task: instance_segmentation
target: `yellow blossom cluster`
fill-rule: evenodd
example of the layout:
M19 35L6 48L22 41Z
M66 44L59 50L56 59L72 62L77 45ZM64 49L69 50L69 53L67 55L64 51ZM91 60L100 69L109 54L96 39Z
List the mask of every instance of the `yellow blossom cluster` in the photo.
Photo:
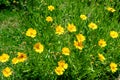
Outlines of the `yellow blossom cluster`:
M58 25L57 27L56 25L56 30L55 34L60 35L64 33L65 29L60 25ZM67 28L69 32L76 32L76 26L72 23L71 25L69 22Z
M66 30L67 28L68 33L73 34L71 33L75 33L75 37L77 39L73 41L75 42L72 44L76 49L82 50L84 48L84 44L83 46L85 39L86 41L86 37L81 33L76 34L77 30L77 29L76 25L72 23L68 23L66 27L66 28L63 26L59 25L58 24L55 28L55 35L60 35L58 36L65 34L65 28ZM64 71L68 68L68 64L64 61L66 60L60 60L59 62L58 60L58 65L54 70L57 75L63 75ZM21 62L25 62L28 58L26 54L22 52L18 52L17 55L17 57L12 58L12 64L14 64L14 65ZM33 45L33 50L37 53L42 53L44 50L44 45L40 42L38 42ZM32 39L36 37L37 35L37 30L32 28L28 28L26 31L26 34L24 34L28 37L31 37ZM13 72L11 68L9 67L7 67L3 69L2 72L5 77L10 77L8 76L12 75ZM5 63L5 62L9 61L10 56L8 54L4 53L1 55L0 56L0 61L1 63ZM99 39L98 43L97 43L100 48L103 48L107 46L107 42L106 41L108 40L104 39L100 38L102 39ZM71 52L70 48L69 48L65 46L65 47L62 48L61 53L67 56L68 56L72 53ZM95 30L98 29L98 25L96 23L92 22L91 21L88 25L87 23L88 28L93 29L91 30ZM110 68L113 73L117 71L118 70L117 65L116 63L112 62L111 62L109 66L110 66ZM114 38L118 38L119 35L118 32L112 30L109 34L111 38L116 39ZM99 53L98 52L98 57L101 62L104 62L106 59L103 54ZM50 23L54 22L53 18L51 16L47 16L46 19L47 22ZM88 17L86 15L82 14L79 17L80 19L84 21L88 19ZM55 11L55 7L51 5L49 7L48 5L48 10L52 12L54 9ZM108 7L107 10L111 12L115 12L116 10L114 8Z
M10 56L8 54L4 53L0 56L0 62L4 63L8 61ZM2 70L2 72L5 77L10 77L8 76L12 75L12 72L10 68L8 67L6 67L6 68Z
M18 56L12 59L12 64L17 64L19 62L23 62L27 59L27 55L23 53L19 52L18 51ZM10 77L8 76L12 75L13 72L11 68L10 67L6 67L6 68L2 70L2 72L5 78L6 77ZM0 62L4 63L8 61L9 61L10 56L8 54L4 53L0 56Z
M109 66L110 66L110 68L113 73L117 71L118 70L117 65L116 63L112 62L111 62ZM107 59L102 55L104 54L100 54L99 52L98 57L101 62L103 62Z
M47 22L53 22L53 18L51 16L47 16L46 19ZM55 10L55 7L53 5L49 5L48 8L49 11L51 11Z
M74 45L77 49L82 50L84 48L83 43L85 40L85 36L82 34L78 34L76 35L77 41L74 41Z
M63 75L63 74L66 68L67 69L68 68L68 64L67 63L66 64L64 60L60 60L58 63L58 65L55 69L55 73L58 75Z
M43 52L44 49L44 46L39 42L34 44L33 48L36 52L40 53ZM26 36L32 37L33 38L36 37L36 33L38 32L34 29L33 28L30 28L26 31ZM13 59L16 60L16 58ZM28 35L28 34L30 34ZM33 37L33 36L35 36Z
M82 34L77 34L76 37L77 40L74 40L74 45L77 49L82 50L84 47L83 43L86 39L84 35ZM65 33L65 28L60 25L56 26L56 29L55 34L60 35ZM72 23L68 23L67 28L68 32L73 33L71 32L76 32L77 30L76 26ZM101 48L105 48L103 47L107 46L107 41L106 43L105 39L99 39L98 43L98 47L99 45ZM89 28L93 30L95 30L99 27L98 26L96 23L92 22L91 21L88 25ZM67 56L70 55L70 49L66 47L63 47L62 50L62 54L67 55ZM59 66L57 67L56 67L55 71L58 75L62 75L63 74L63 70L65 70L61 67ZM115 31L110 31L110 37L115 38L119 37L118 36L118 33ZM106 59L103 54L98 53L98 57L100 61L104 62ZM88 19L88 18L85 14L81 14L80 17L80 19L84 21ZM115 12L116 10L114 8L108 7L107 10L111 12ZM48 5L48 10L53 11L54 9L54 7L50 5L49 7ZM50 22L54 21L52 19L52 17L51 17L47 19L46 17L46 21ZM114 72L118 69L113 70L113 68L111 68L112 72Z
M18 56L13 58L12 60L12 64L16 64L20 62L25 62L23 61L27 60L27 55L25 53L19 52L17 54Z

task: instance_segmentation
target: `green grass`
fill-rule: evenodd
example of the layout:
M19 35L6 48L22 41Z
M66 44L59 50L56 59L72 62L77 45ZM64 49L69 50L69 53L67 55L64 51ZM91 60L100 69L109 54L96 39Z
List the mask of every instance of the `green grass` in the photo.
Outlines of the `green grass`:
M13 72L13 73L10 77L6 78L3 76L2 72L0 72L0 80L55 80L113 80L117 78L119 76L120 72L120 37L114 39L109 36L111 30L117 31L120 36L120 23L119 19L120 15L119 13L120 7L120 2L117 0L110 0L114 2L110 2L109 0L103 1L99 0L95 2L94 0L72 0L74 1L66 0L42 0L38 1L36 0L36 2L34 2L34 6L33 9L29 8L28 11L12 11L4 10L0 12L0 54L5 53L9 54L10 56L10 60L5 63L0 63L1 69L0 67L0 71L2 71L7 66L11 68ZM83 34L86 37L83 50L81 51L75 48L74 44L74 40L76 40L76 35L79 33ZM63 75L59 76L56 74L54 70L57 66L57 62L61 60L65 60L65 61L68 65L68 69L66 69ZM24 52L28 57L27 61L13 65L11 62L12 59L17 56L17 52ZM38 42L41 42L44 46L44 51L40 54L35 52L33 48L34 44ZM28 28L32 28L31 27L35 29L37 32L37 34L35 38L30 38L25 35ZM64 34L59 36L55 34L55 29L56 25L60 25L65 28L65 32ZM76 26L77 30L77 31L72 33L68 32L67 27L68 23L72 23ZM71 50L70 56L66 56L62 54L61 53L62 48L66 46ZM118 70L114 73L112 73L110 68L109 66L111 62L115 62L118 66ZM98 42L100 39L104 39L107 43L106 47L102 48L98 46ZM90 29L87 25L91 22L95 22L98 26L99 27L95 30ZM106 59L103 63L99 60L98 56L98 52L104 55ZM105 9L109 6L115 8L116 10L113 14ZM83 14L87 15L88 19L85 21L81 20L79 16L81 16L79 15ZM53 22L51 23L47 22L46 19L47 16L51 16L53 18ZM52 4L55 8L55 10L51 12L50 12L47 7ZM92 65L91 62L95 62Z

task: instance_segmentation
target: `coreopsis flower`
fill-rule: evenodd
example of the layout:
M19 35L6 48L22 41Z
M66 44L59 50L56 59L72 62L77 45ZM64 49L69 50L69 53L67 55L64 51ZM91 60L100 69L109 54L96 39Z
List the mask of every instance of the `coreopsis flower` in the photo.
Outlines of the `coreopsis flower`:
M80 17L82 20L86 20L87 18L87 16L82 14L81 13Z
M79 42L81 42L85 41L85 36L82 35L84 34L77 34L76 37Z
M2 70L2 72L5 77L10 77L8 76L12 75L12 70L8 67L6 67L6 68Z
M64 29L65 28L61 27L61 25L58 25L56 28L56 32L54 33L60 35L64 33Z
M17 64L19 62L18 57L17 59L16 57L12 59L12 64Z
M54 6L50 5L49 7L48 5L48 10L53 11L55 9Z
M83 42L75 41L74 40L74 45L77 49L82 50L84 47L82 43Z
M27 55L24 53L18 52L18 57L17 55L18 62L25 62L23 61L27 60Z
M94 30L97 29L97 25L95 23L91 22L92 23L89 23L88 27Z
M103 62L105 60L105 56L104 58L103 54L98 53L100 54L98 54L99 60Z
M111 12L115 12L116 10L115 9L111 7L107 7L107 10Z
M63 75L64 69L63 68L58 66L58 67L55 68L55 73L58 75Z
M36 31L35 29L31 28L29 28L26 32L26 36L32 37L32 38L36 37L37 32Z
M110 66L111 70L113 73L117 71L117 64L112 62L111 61Z
M44 46L39 42L35 44L33 48L36 52L41 53L43 52L44 48Z
M49 17L46 17L46 21L49 22L53 22L53 20L51 16L47 16Z
M67 28L69 32L76 32L76 26L73 24L68 24L68 27Z
M0 57L0 62L2 62L3 63L8 61L10 56L7 54L3 53Z
M101 47L105 47L107 45L105 40L104 39L100 39L98 42L98 45Z
M67 63L66 64L64 60L60 60L58 63L58 66L64 68L62 69L67 69L68 68L68 64Z
M62 54L66 55L70 55L70 51L69 48L65 47L63 48L62 49Z
M113 38L117 38L118 37L118 33L115 31L110 31L110 36Z

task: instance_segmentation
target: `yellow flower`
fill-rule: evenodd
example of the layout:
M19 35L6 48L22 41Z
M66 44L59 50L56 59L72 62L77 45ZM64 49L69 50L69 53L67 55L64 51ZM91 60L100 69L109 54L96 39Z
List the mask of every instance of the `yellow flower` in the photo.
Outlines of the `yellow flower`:
M115 8L109 7L106 9L111 12L115 12L117 10L113 9Z
M50 5L49 7L48 5L48 10L53 11L55 9L54 6Z
M62 75L64 70L62 67L56 67L55 69L55 73L58 75Z
M46 16L46 21L48 22L52 22L53 21L52 17L48 16L47 18Z
M85 36L82 35L84 34L79 34L77 35L76 36L76 37L79 42L83 42L85 40Z
M76 32L76 26L73 24L68 24L68 27L67 28L69 32Z
M12 64L17 64L19 62L18 58L13 58L12 60Z
M87 18L87 16L86 15L82 15L81 13L80 17L82 20L86 20Z
M31 28L29 28L26 32L26 36L32 37L32 38L36 37L37 32L36 31L35 29Z
M5 77L10 77L8 76L12 75L12 72L10 68L8 67L6 67L6 68L2 70L2 72Z
M100 53L98 54L99 60L103 62L105 59L105 57L101 54Z
M74 46L80 50L82 50L84 47L82 43L83 42L75 41L74 42Z
M105 39L101 39L98 41L98 45L101 47L105 47L107 44L106 45L106 41L103 40Z
M91 22L92 23L89 23L88 27L94 30L97 29L97 25L95 23Z
M58 66L64 68L62 69L67 69L68 68L68 64L67 63L66 64L64 60L60 60L58 63Z
M113 73L117 71L117 64L116 64L112 62L111 61L110 66L111 70Z
M44 48L44 46L39 42L35 44L33 48L36 52L41 53L43 52Z
M4 63L5 62L9 60L9 55L4 53L0 56L0 62Z
M23 62L27 59L27 55L23 53L19 52L18 53L18 57L17 55L18 62Z
M66 55L70 55L70 51L69 48L65 47L63 48L62 49L62 54Z
M60 60L58 63L58 67L56 67L55 71L57 75L62 75L66 68L67 69L68 68L68 64L67 63L66 64L64 60Z
M56 32L54 33L60 35L64 33L64 29L65 28L61 27L61 25L60 25L56 27Z
M115 31L110 31L110 36L113 38L117 38L118 37L118 33Z

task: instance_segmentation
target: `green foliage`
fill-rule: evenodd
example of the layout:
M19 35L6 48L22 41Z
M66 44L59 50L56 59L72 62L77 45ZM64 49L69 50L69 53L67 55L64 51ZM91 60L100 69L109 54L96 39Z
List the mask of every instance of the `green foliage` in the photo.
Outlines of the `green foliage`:
M74 1L68 0L26 0L28 1L22 0L16 0L16 3L13 3L13 0L9 0L9 4L6 0L2 0L0 3L9 6L11 6L11 4L17 4L22 9L24 9L17 12L1 11L0 15L0 26L1 24L0 31L0 54L5 53L9 53L10 57L9 61L5 63L0 63L1 68L0 69L1 72L5 67L10 66L13 72L13 73L10 77L6 78L4 77L2 73L0 73L0 80L55 80L113 80L117 78L120 73L120 49L119 51L120 45L120 36L116 39L111 38L109 33L113 30L117 31L119 35L120 31L119 12L120 8L119 7L119 0L108 0L104 1L98 0L72 0ZM75 48L74 44L74 40L76 40L76 35L80 33L83 34L86 38L85 42L83 43L84 47L82 51L78 49ZM25 62L21 63L19 63L15 65L11 63L12 59L17 55L17 52L23 52L27 54L28 58ZM58 76L55 72L55 68L56 68L58 64L57 63L61 60L65 60L65 61L68 65L68 67L63 74L64 75ZM38 42L41 42L44 46L44 51L40 54L36 52L33 48L34 44ZM37 34L35 38L33 38L26 36L26 31L30 28L34 28L37 32ZM61 35L59 35L55 34L55 29L57 25L61 25L65 29L65 33ZM76 32L72 33L70 33L67 29L67 27L68 23L72 23L76 26L77 30ZM109 66L111 62L115 62L118 66L118 70L114 73L111 72L110 66ZM66 46L70 49L70 55L66 56L62 54L62 48ZM107 43L106 47L102 48L98 46L98 42L100 39L104 39ZM90 29L87 25L91 22L93 22L98 25L98 29L94 30ZM98 57L98 53L100 53L104 55L106 59L104 62L101 62ZM116 12L112 13L105 9L109 6L115 8ZM87 15L88 19L85 21L81 20L80 17L81 13ZM52 5L56 8L52 12L48 10L48 5ZM53 22L47 22L46 19L47 16L51 16L53 18Z
M1 9L9 9L7 10L16 9L24 9L25 11L27 4L27 0L0 0L0 3Z

